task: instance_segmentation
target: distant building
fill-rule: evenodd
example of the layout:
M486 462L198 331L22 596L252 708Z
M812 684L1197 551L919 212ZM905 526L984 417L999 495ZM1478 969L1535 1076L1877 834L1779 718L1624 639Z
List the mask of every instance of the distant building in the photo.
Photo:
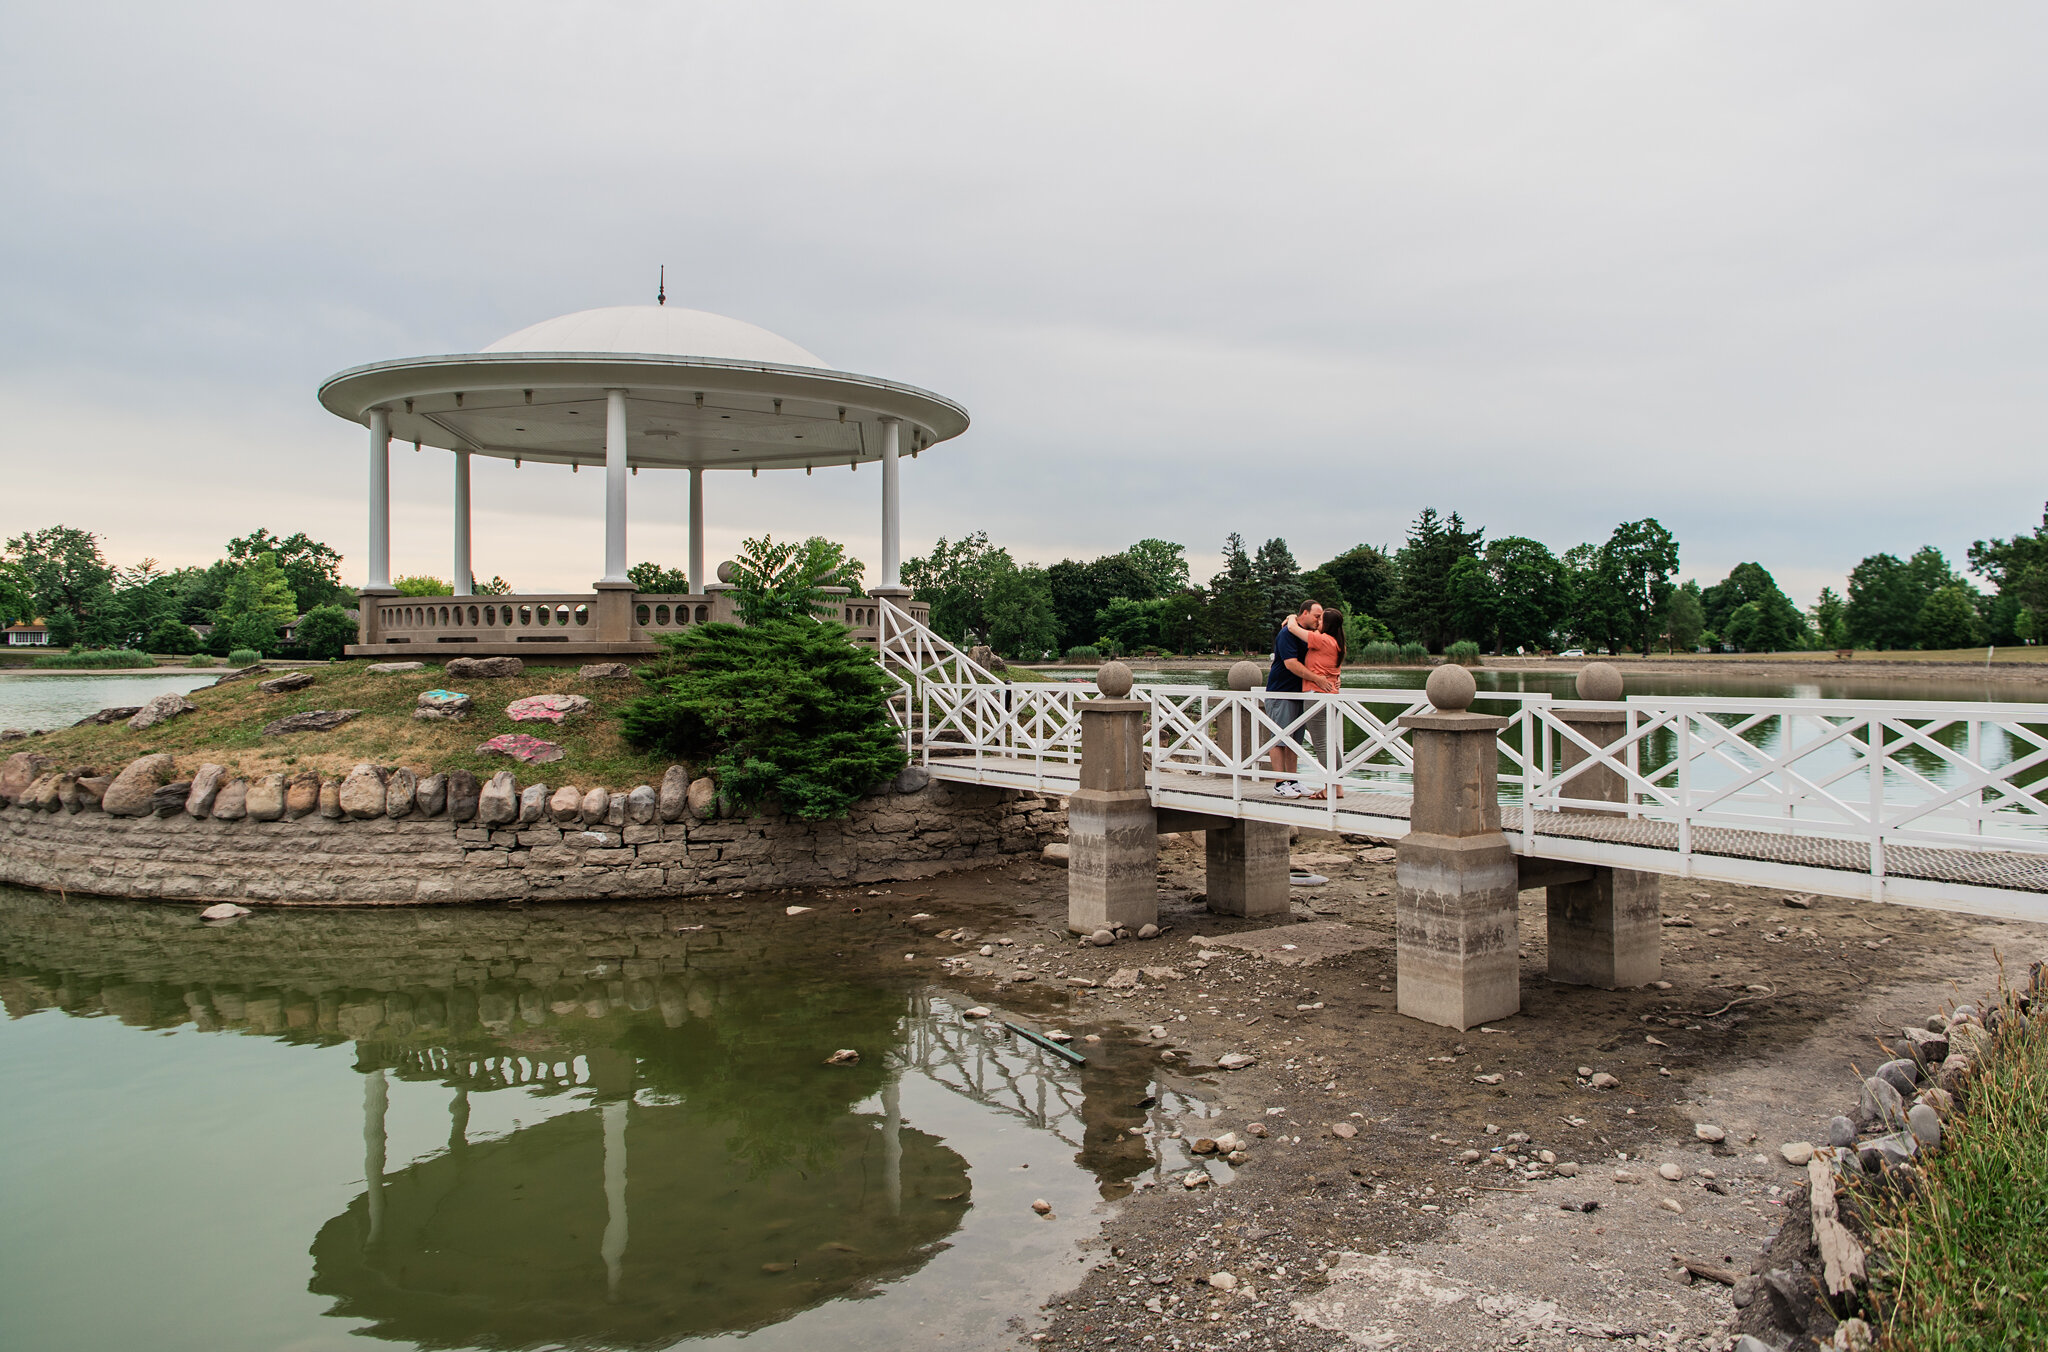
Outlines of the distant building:
M41 618L27 622L18 622L7 627L5 631L6 646L47 646L50 641L48 628L45 621Z

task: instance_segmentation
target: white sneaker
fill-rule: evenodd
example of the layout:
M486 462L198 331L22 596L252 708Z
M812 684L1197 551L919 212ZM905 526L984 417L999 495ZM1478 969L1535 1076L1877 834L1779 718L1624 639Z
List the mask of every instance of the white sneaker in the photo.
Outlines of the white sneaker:
M1277 784L1274 790L1277 796L1285 798L1297 798L1301 796L1303 791L1298 782L1288 781Z

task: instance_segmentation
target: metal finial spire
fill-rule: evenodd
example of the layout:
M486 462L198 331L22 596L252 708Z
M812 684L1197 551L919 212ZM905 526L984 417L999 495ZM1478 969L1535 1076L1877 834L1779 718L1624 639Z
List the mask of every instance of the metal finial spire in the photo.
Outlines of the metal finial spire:
M660 276L658 284L657 305L665 305L665 264L660 267Z

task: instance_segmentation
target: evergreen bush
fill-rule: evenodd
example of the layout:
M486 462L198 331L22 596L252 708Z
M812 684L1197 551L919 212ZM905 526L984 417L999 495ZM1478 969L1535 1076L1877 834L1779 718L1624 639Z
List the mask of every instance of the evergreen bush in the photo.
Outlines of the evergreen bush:
M1077 645L1068 649L1065 654L1064 660L1071 663L1100 662L1102 655L1100 649L1092 645Z
M262 653L248 648L238 648L231 651L227 656L227 661L229 665L239 668L255 665L261 663L263 659Z
M123 648L119 649L76 649L64 652L44 654L35 658L32 665L38 668L58 669L141 668L153 667L155 663L148 653Z
M173 620L166 620L148 635L143 646L150 652L171 655L187 655L199 652L202 645L198 634L188 626Z
M302 618L294 632L296 641L310 658L326 660L342 657L347 645L357 638L357 625L343 608L329 605L314 608Z
M650 689L618 712L624 736L635 748L663 753L709 770L725 795L744 811L773 796L792 815L813 821L842 816L875 784L895 776L908 761L899 734L886 711L888 679L870 653L851 642L844 626L801 618L775 618L742 627L714 622L660 638L668 656L640 670Z

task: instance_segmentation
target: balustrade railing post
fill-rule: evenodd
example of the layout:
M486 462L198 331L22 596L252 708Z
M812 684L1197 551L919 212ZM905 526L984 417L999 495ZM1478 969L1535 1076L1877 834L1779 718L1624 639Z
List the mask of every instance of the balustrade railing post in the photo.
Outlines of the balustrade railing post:
M1498 791L1498 735L1509 719L1469 713L1477 685L1465 667L1446 664L1431 672L1426 690L1435 712L1400 716L1398 724L1409 731L1413 768L1413 794L1409 833L1398 842L1396 871L1397 1005L1400 1013L1437 1025L1466 1029L1519 1011L1518 864L1502 831Z
M1657 980L1661 973L1661 891L1657 874L1596 866L1588 879L1547 886L1548 975L1555 982L1617 989L1639 986ZM1609 748L1626 734L1629 724L1625 709L1575 709L1563 704L1554 706L1559 721L1597 748ZM1602 803L1633 803L1630 779L1610 766L1601 765L1582 772L1558 793L1560 798ZM1580 671L1575 687L1581 700L1611 704L1621 701L1625 685L1619 672L1607 663L1591 663ZM1591 758L1585 750L1567 738L1562 740L1560 774Z
M1069 858L1069 930L1085 934L1121 926L1134 930L1157 921L1158 822L1148 789L1144 754L1146 702L1127 698L1133 682L1129 668L1115 661L1101 667L1096 680L1103 697L1080 704L1081 752L1078 787L1068 798Z

